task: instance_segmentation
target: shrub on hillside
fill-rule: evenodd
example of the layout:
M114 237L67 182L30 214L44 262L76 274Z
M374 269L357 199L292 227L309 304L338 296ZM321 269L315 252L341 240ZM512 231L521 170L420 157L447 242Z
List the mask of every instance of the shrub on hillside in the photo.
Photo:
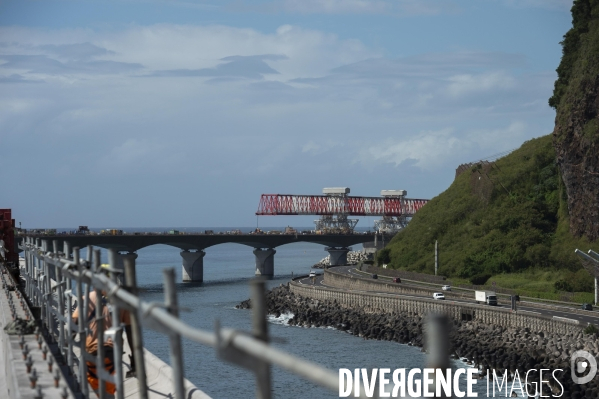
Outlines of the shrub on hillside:
M492 275L488 273L482 273L472 276L470 279L471 284L476 285L484 285Z
M573 290L572 286L569 281L567 281L564 279L560 279L554 283L555 290L558 291L573 292Z
M378 250L377 259L377 263L380 265L391 263L390 250L391 249L385 248L379 251Z
M573 272L568 273L565 277L559 280L554 283L554 287L556 291L575 292L592 292L594 289L594 281L592 276L585 270L581 269L575 273Z
M594 280L590 273L583 269L582 269L574 273L573 280L573 285L574 291L579 292L592 292L594 289Z

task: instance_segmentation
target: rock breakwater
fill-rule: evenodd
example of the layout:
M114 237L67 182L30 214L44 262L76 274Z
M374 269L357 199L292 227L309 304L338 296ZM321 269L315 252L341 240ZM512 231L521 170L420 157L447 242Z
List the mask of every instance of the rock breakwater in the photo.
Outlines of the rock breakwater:
M546 333L542 331L532 331L528 328L508 328L475 321L453 321L450 334L450 352L452 356L462 358L477 365L484 376L487 370L496 370L499 376L507 369L512 379L517 372L523 382L528 371L528 381L540 381L540 369L561 370L554 373L563 388L544 373L544 378L554 382L543 386L543 395L559 394L563 390L563 398L599 398L599 386L597 378L584 385L574 385L570 376L570 355L577 350L585 350L593 354L599 354L599 342L596 335L585 334L580 332L562 335ZM426 343L423 337L424 318L419 315L395 312L386 312L373 308L356 309L344 307L335 301L316 300L293 294L288 287L283 285L270 291L267 295L268 312L276 317L288 313L294 314L289 320L290 325L306 327L332 327L362 338L384 340L426 348ZM243 309L251 308L250 300L246 300L236 307Z
M367 254L363 252L359 251L349 251L347 254L347 265L355 265L362 261L367 260ZM330 265L330 254L312 266L315 268L324 268Z

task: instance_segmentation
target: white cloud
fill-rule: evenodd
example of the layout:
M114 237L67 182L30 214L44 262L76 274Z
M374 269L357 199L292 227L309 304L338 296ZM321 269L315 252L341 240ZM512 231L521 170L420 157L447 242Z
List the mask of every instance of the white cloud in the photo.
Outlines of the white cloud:
M267 12L282 11L289 13L310 14L384 14L399 17L419 15L431 15L443 13L455 13L460 11L464 6L463 2L451 0L339 0L278 0L266 2L258 6L254 5L245 5L242 9ZM490 0L494 2L499 2L508 7L527 8L542 8L568 10L572 7L573 0ZM480 0L475 0L471 3L480 3Z
M0 54L12 57L19 57L19 63L13 62L11 71L29 71L32 65L37 65L38 69L54 73L63 71L65 75L76 73L75 66L69 70L65 57L73 63L82 51L82 47L86 46L95 63L107 68L106 62L121 66L136 66L141 74L159 70L195 70L205 68L214 68L223 63L222 59L231 56L252 56L268 54L279 56L266 62L280 74L272 79L283 81L298 77L314 77L322 75L332 68L379 55L356 40L341 40L335 35L313 30L308 30L289 25L282 25L273 34L262 33L255 30L215 25L211 26L199 26L159 24L150 26L136 26L117 32L93 32L89 30L52 30L0 27L0 35L9 45L0 48ZM121 72L128 74L134 73L130 68ZM79 46L79 54L75 51ZM62 50L59 56L57 50Z
M515 78L503 72L492 71L494 72L484 73L478 75L466 74L452 76L447 80L451 83L446 88L451 96L458 97L472 93L476 93L509 89L514 88L516 82Z
M475 143L477 147L481 150L480 154L481 158L485 156L513 149L528 139L527 134L530 127L523 121L517 120L504 127L493 129L475 129L468 131L464 137L468 142Z
M160 144L134 139L129 139L111 150L108 156L99 163L107 165L117 165L117 167L126 167L130 165L138 163L141 161L146 161L148 156L156 155L156 154L160 149Z
M303 1L299 0L284 0L282 7L289 12L297 12L309 14L317 13L332 14L357 13L380 13L392 11L393 7L392 3L386 1L366 0L307 0Z
M314 154L318 153L321 149L321 146L313 141L311 139L310 141L302 146L302 152L306 152Z
M97 160L96 169L101 174L109 174L118 173L122 175L155 173L161 174L164 172L170 172L183 166L187 162L187 157L185 152L180 144L175 142L162 140L155 138L148 139L138 138L129 138L115 146Z
M397 166L405 162L411 162L416 166L423 169L435 169L441 164L445 162L448 155L463 150L459 147L465 144L460 139L455 136L453 128L446 128L438 131L423 131L416 135L405 139L394 139L390 138L381 144L372 146L363 151L360 158L363 163L375 162L382 163L390 163Z
M314 140L310 140L301 147L303 153L307 153L314 156L322 154L333 151L343 151L346 146L344 143L334 140L329 139L325 137L320 137Z
M277 12L282 12L294 14L382 14L398 16L429 15L444 12L451 12L457 10L457 5L455 1L442 0L429 0L425 1L415 0L299 0L276 0L274 1L267 1L258 3L245 1L237 2L236 10L242 10L264 12L270 13Z
M433 171L443 165L452 164L457 165L462 162L475 161L474 157L481 159L496 153L512 149L519 145L525 140L527 132L527 125L521 121L516 121L505 127L494 129L476 129L459 131L455 128L448 128L432 131L423 131L405 138L389 138L380 144L372 145L358 152L357 157L365 166L373 163L398 165L409 164L425 170Z
M558 9L563 10L570 10L573 4L573 0L493 0L496 1L500 1L505 4L512 7L522 8L526 7L539 8Z

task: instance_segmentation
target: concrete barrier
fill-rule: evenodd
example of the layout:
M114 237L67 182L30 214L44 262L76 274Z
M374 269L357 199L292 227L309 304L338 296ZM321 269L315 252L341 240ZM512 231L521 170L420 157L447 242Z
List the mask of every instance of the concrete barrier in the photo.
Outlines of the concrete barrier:
M172 368L159 358L144 348L144 353L146 372L146 379L148 383L148 394L150 399L157 399L174 398L174 389L172 375ZM185 382L185 399L210 399L210 397L186 379ZM129 378L125 380L125 398L138 398L139 394L137 378ZM126 353L128 353L129 346L126 344Z
M359 308L366 312L399 312L422 316L435 312L443 313L456 320L476 320L488 324L507 327L528 328L532 331L542 331L551 333L564 334L581 331L581 326L565 320L558 320L546 316L513 312L507 309L493 308L483 305L470 304L454 302L450 300L440 301L424 298L413 298L401 297L389 294L379 294L344 290L344 289L309 286L293 281L289 283L290 291L297 295L313 299L335 301L341 306L346 307Z
M325 284L336 288L352 290L386 292L407 295L424 295L432 298L432 294L436 292L443 292L447 298L451 298L474 299L474 294L449 291L442 291L440 287L422 287L406 285L405 283L401 283L385 282L389 280L373 279L369 277L361 277L336 271L333 267L324 270L324 280Z
M438 284L442 285L447 284L446 277L444 276L439 276L422 273L408 271L404 270L387 268L378 267L373 265L364 265L360 270L366 269L365 271L369 273L377 273L375 274L391 277L399 277L405 279L421 281L433 284Z
M5 316L6 311L0 311L0 363L4 371L5 372L0 372L0 397L5 398L20 398L20 395L13 394L19 392L18 387L17 373L14 367L15 361L14 354L12 350L11 337L4 332L4 328L7 323ZM4 307L5 303L0 303L0 306Z

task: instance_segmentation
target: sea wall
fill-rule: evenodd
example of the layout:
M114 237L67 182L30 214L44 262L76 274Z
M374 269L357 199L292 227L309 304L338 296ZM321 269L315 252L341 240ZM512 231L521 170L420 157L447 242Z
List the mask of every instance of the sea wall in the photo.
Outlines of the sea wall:
M334 301L343 307L359 308L367 312L394 312L405 313L422 317L432 312L438 312L446 314L454 320L463 321L475 320L486 324L497 325L505 327L529 328L534 331L542 331L550 333L563 334L578 332L582 329L577 323L545 317L540 315L516 313L506 309L490 307L486 305L467 304L449 301L437 301L432 299L422 298L415 299L383 294L377 294L362 292L353 292L341 289L315 287L292 281L289 285L290 292L311 299Z

